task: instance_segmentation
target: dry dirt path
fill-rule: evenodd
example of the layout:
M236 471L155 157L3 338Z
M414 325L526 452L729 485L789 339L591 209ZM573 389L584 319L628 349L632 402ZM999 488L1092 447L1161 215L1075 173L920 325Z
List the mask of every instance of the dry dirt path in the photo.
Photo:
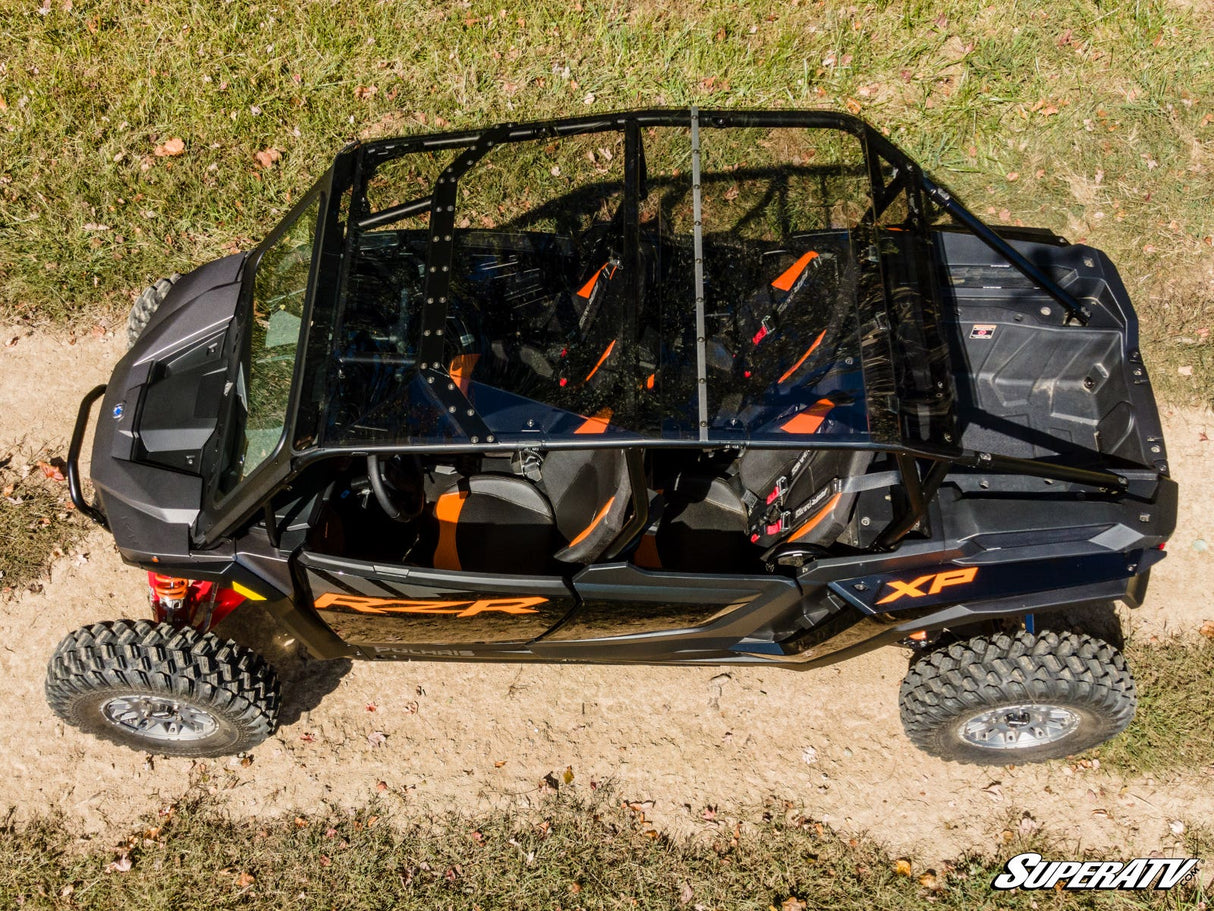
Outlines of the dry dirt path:
M806 674L762 668L690 669L409 663L313 666L286 701L285 722L244 767L238 760L215 760L205 769L187 760L155 759L83 736L52 717L40 694L45 661L60 636L85 622L146 615L141 574L121 564L107 535L98 530L75 553L59 561L43 591L0 606L0 808L15 807L18 817L58 809L91 833L120 829L200 783L213 788L236 817L347 808L378 794L406 814L450 810L470 812L534 803L545 775L572 770L574 790L610 783L617 798L652 802L647 818L678 833L710 829L704 810L715 807L717 821L794 808L852 833L866 831L896 850L932 860L992 847L1006 828L1024 813L1071 843L1132 853L1175 850L1170 821L1214 822L1214 767L1153 782L1055 764L1006 770L949 765L914 750L900 732L896 696L906 657L895 648ZM1175 410L1164 415L1173 469L1182 486L1181 517L1168 560L1156 571L1149 603L1129 618L1133 635L1192 634L1214 614L1207 595L1214 580L1214 558L1193 548L1195 539L1214 540L1213 444L1200 439L1214 424L1209 414ZM27 438L64 448L80 395L104 380L122 348L114 337L80 339L75 345L47 335L21 335L16 346L0 349L0 447ZM377 748L367 738L377 730L388 738Z

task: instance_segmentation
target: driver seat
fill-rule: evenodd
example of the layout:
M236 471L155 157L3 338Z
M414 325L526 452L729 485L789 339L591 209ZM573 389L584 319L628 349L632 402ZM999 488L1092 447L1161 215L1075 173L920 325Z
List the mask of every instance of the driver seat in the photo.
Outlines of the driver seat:
M632 486L627 452L617 449L549 451L527 477L487 472L460 477L433 500L433 518L437 527L432 564L439 569L508 574L541 575L572 566L589 565L602 557L624 530L633 505Z

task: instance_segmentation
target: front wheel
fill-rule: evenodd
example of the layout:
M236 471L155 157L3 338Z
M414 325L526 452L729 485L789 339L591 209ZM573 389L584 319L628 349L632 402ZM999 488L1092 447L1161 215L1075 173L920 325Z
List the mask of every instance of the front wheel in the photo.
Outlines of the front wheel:
M65 636L50 659L45 686L47 701L58 717L88 733L137 750L164 755L206 757L230 755L251 749L273 733L279 706L279 686L273 670L258 654L212 634L145 621L114 621L85 627Z
M955 643L925 656L912 667L904 679L900 694L901 720L909 739L925 751L945 759L980 764L1006 764L1041 761L1068 756L1104 742L1127 727L1134 714L1137 700L1133 678L1119 649L1086 634L1046 631L1035 635L1021 630L1013 635L1002 634Z

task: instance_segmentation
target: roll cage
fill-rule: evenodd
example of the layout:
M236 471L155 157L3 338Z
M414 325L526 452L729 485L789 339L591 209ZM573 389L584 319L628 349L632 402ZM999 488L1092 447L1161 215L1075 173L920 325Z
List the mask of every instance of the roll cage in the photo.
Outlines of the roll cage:
M265 505L268 495L309 464L331 455L440 449L449 453L546 448L614 447L629 448L693 447L840 448L893 451L907 502L877 539L876 548L889 549L922 521L937 487L954 466L1053 478L1118 493L1128 482L1117 474L960 449L948 342L943 336L939 268L931 250L933 226L948 220L975 235L1062 306L1073 323L1086 323L1087 311L1070 293L969 212L890 141L858 117L818 111L722 111L718 110L648 110L384 140L347 146L310 196L321 203L284 438L263 465L229 495L219 496L213 485L196 530L202 543L213 543ZM553 425L542 434L504 433L491 427L452 368L444 347L453 305L452 280L461 228L457 218L461 182L491 151L504 145L617 132L623 139L622 195L613 222L619 233L619 269L626 279L617 298L621 338L636 336L644 291L645 234L641 213L648 168L645 139L656 129L686 129L691 166L694 347L694 432L616 430L612 434L581 436L567 425ZM869 205L847 230L857 264L850 303L855 321L857 400L849 422L808 439L795 434L761 435L732 431L708 411L702 157L713 131L731 129L830 129L854 138L862 152ZM418 319L409 329L417 347L392 367L413 374L401 392L427 402L436 432L376 439L333 433L341 424L333 391L342 323L350 308L352 284L369 236L405 219L425 222ZM410 198L376 209L367 194L368 182L384 164L427 152L453 155L434 181ZM248 307L257 261L281 232L276 231L249 261L243 294Z

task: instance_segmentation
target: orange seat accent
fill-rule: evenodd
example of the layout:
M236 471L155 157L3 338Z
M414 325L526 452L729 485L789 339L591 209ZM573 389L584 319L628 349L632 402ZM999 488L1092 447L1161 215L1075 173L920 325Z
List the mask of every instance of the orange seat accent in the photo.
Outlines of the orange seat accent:
M651 569L661 569L662 565L656 542L656 534L647 534L642 537L633 558L633 563L639 567Z
M786 292L791 290L792 286L812 261L820 255L815 251L809 251L801 256L794 264L772 282L772 287Z
M656 374L652 373L647 377L645 385L647 389L651 390L655 387L655 382Z
M606 272L608 280L614 276L615 268L608 262L598 269L577 293L581 297L588 299L592 296L595 287L599 278ZM606 271L611 267L610 272Z
M598 361L587 376L585 381L588 382L595 374L611 354L617 341L612 339Z
M470 387L471 375L480 358L481 354L463 354L457 356L450 362L448 370L449 374L456 382L462 394L467 395Z
M789 370L784 373L777 382L781 384L785 383L800 367L805 361L816 349L822 340L825 334L825 329L816 338L811 345Z
M614 502L615 497L613 495L600 509L591 520L590 524L571 541L568 546L571 547L575 546L584 540L595 528L609 512Z
M829 514L838 503L842 497L842 493L837 493L810 519L800 527L790 536L789 541L796 541L814 529L821 521L825 516Z
M801 412L780 426L781 431L793 434L813 434L819 429L828 413L833 409L834 403L828 399L821 399L809 408Z
M584 423L577 428L574 432L576 434L599 434L605 432L608 426L613 413L612 408L604 408L594 415L586 419Z
M432 563L436 569L461 570L457 547L456 532L460 514L468 495L468 491L454 490L441 495L435 505L435 516L439 524L439 535Z

